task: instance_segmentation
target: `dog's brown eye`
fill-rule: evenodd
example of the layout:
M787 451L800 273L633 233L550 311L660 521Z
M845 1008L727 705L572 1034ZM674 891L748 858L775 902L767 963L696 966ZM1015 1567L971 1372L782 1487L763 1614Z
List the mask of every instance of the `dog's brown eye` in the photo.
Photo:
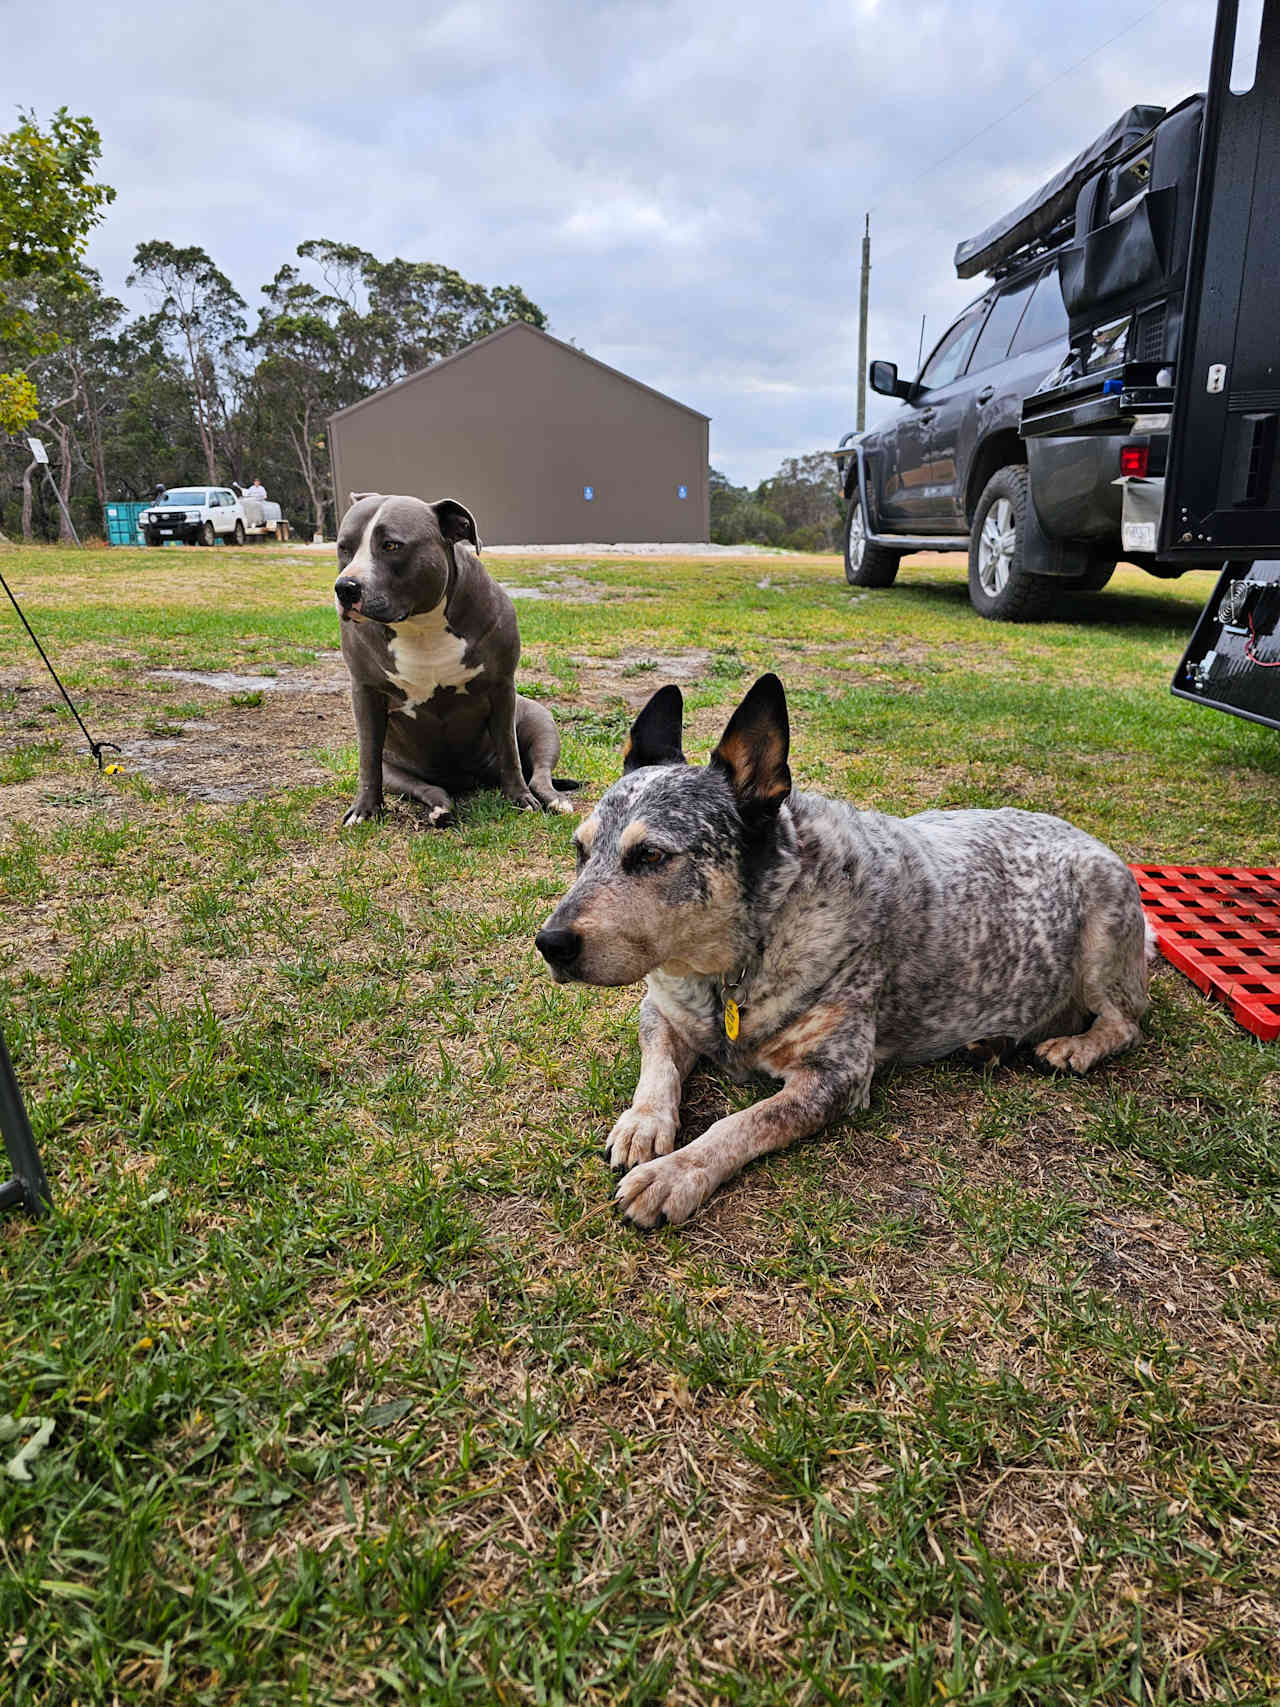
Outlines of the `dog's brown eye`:
M666 863L671 857L669 853L664 850L652 847L645 847L638 852L637 863L647 867L657 867Z
M392 539L384 539L382 548L385 552L390 553L398 552L401 548L400 542Z

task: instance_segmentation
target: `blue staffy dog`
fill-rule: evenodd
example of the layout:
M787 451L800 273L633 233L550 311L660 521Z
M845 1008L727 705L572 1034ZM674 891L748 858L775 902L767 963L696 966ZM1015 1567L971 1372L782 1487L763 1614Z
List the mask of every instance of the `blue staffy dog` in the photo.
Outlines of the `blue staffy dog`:
M452 792L495 786L519 808L570 812L574 809L558 792L551 773L561 751L558 730L548 709L516 694L514 678L521 646L514 604L481 566L479 537L472 514L460 502L355 493L339 529L335 598L341 621L341 647L349 672L359 748L359 791L342 824L357 824L384 814L384 790L402 793L425 807L433 828L452 822Z

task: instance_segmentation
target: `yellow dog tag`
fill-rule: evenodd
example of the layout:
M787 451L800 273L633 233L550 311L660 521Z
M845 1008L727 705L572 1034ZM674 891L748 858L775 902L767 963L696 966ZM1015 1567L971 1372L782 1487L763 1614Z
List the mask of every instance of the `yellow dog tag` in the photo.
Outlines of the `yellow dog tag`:
M723 1017L725 1034L730 1041L736 1041L739 1031L739 1010L737 1005L732 999L725 999Z

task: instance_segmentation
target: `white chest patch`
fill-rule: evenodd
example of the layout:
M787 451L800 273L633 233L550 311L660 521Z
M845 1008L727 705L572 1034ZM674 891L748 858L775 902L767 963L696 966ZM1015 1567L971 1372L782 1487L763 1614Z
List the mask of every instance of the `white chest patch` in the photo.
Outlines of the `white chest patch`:
M450 687L465 691L467 683L480 672L481 666L464 666L466 642L448 628L443 603L433 610L389 627L391 662L388 679L406 695L406 703L401 709L410 716L440 688Z

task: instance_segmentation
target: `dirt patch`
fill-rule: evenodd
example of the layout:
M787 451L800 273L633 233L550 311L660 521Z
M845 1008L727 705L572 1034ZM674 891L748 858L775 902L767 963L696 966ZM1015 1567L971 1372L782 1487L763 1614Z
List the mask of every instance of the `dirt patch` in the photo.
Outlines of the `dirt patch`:
M241 674L230 672L205 672L174 669L160 669L149 672L151 679L186 684L228 694L317 692L330 693L346 692L347 673L339 655L335 653L332 663L325 659L320 673L309 673L293 670L282 670L273 675Z
M345 745L352 737L352 723L345 701L347 674L340 659L313 672L283 670L275 677L160 670L151 675L219 693L226 703L209 706L207 716L183 721L120 743L119 759L126 771L192 799L216 804L270 796L283 788L319 784L333 775L320 756L325 745Z
M653 596L653 590L628 587L607 587L575 573L565 572L555 578L542 581L535 587L503 587L513 600L545 600L568 604L596 604L608 601L627 600ZM558 565L550 564L549 568L556 569Z
M572 654L572 661L580 672L580 692L576 697L596 704L622 699L630 710L638 710L660 686L671 682L687 684L699 680L708 667L712 655L705 648L678 653L639 652L621 657L599 658Z

